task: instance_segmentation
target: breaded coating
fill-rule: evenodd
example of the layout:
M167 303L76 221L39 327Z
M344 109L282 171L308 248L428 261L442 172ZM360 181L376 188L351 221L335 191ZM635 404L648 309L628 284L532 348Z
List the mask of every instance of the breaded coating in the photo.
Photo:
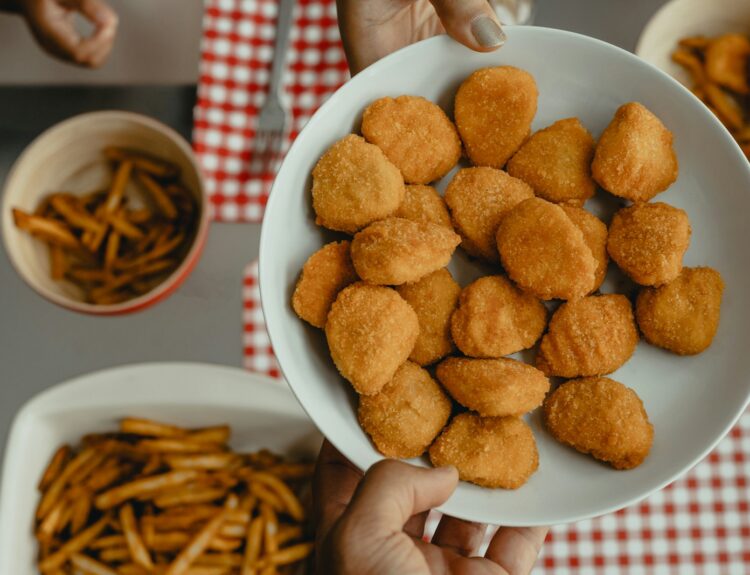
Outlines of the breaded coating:
M441 362L437 367L436 374L442 385L457 402L483 416L521 416L541 405L550 387L549 380L542 372L530 365L510 358L492 359L478 359L451 357Z
M595 273L595 283L592 291L599 289L606 277L609 263L609 256L607 250L607 239L608 235L607 226L601 220L585 209L568 205L561 206L570 219L581 231L585 241L597 262L597 267Z
M463 249L471 255L492 262L499 262L495 235L501 220L511 209L523 200L534 197L533 190L525 183L497 169L486 167L460 169L446 188L445 200L451 212L452 219L457 232L461 235Z
M343 289L338 295L328 315L325 332L332 358L342 376L348 380L357 392L363 395L371 395L380 391L410 355L419 332L418 320L415 311L392 289L358 282Z
M674 280L682 269L683 256L689 247L691 228L687 213L683 210L664 203L646 203L623 208L614 215L610 224L607 246L608 252L613 261L636 283L649 286L658 286Z
M598 143L592 165L592 173L595 180L607 191L617 196L637 202L649 200L659 193L667 189L678 177L678 162L673 146L673 135L656 116L640 103L629 103L620 107L609 125L602 134Z
M504 217L497 231L497 243L502 264L511 279L523 289L545 300L554 299L570 300L582 297L594 289L596 282L596 273L599 263L593 255L581 231L560 206L539 198L533 198L521 202Z
M594 155L595 141L578 118L569 118L557 122L548 127L533 134L522 146L506 165L509 174L526 182L532 187L537 196L555 203L571 203L575 205L581 205L595 194L596 186L591 174L591 165Z
M462 290L459 300L459 304L451 319L451 333L456 346L467 356L483 358L495 358L514 353L532 347L541 336L546 326L547 312L543 304L534 296L519 289L503 276L487 276L477 280Z
M439 106L421 97L404 95L396 98L385 97L377 100L364 110L361 128L363 136L370 142L377 145L394 165L398 167L406 183L427 184L441 178L457 164L461 154L461 143L455 126Z
M370 436L378 451L387 457L400 458L418 457L423 454L445 426L450 416L452 407L451 401L426 370L409 361L399 367L394 376L376 395L359 397L358 419L364 431Z
M450 319L457 306L461 288L455 281L447 269L443 268L428 275L416 282L404 284L396 288L397 292L413 308L417 315L419 323L419 334L409 359L420 365L429 365L444 357L453 351L454 347L450 333Z
M292 297L292 306L298 316L312 325L319 328L324 327L329 310L340 290L354 282L358 279L350 258L350 241L345 241L328 243L310 256L304 265Z
M387 217L396 211L403 200L405 189L403 178L397 167L392 164L378 147L368 143L361 137L350 134L337 142L326 151L313 170L312 195L317 224L327 228L352 234L374 221Z
M351 244L351 255L354 267L358 275L366 282L379 285L397 285L418 280L430 273L446 266L460 241L460 236L440 225L392 217L374 223L355 235Z
M522 486L538 468L539 460L535 439L530 428L522 419L514 417L481 417L469 411L456 416L435 441L429 451L431 461L435 467L454 465L458 470L460 479L490 488L516 489Z
M515 153L530 133L531 125L537 110L538 90L533 76L524 70L509 66L504 66L476 70L460 85L455 98L455 122L469 158L474 165L502 168Z
M623 365L633 355L639 339L630 301L618 293L589 297L567 302L558 308L551 318L548 331L542 339L536 359L536 366L548 376L559 376L568 378L609 374Z
M724 283L719 272L709 267L684 268L678 277L670 283L657 288L643 288L638 295L636 306L636 319L645 339L652 344L680 355L694 355L702 352L710 346L719 326L721 302L724 288Z
M432 223L446 227L453 231L453 225L447 208L444 200L432 186L422 185L407 185L404 199L398 209L393 215L402 218L417 222L425 222Z
M593 377L568 381L552 392L545 401L543 410L546 427L557 440L574 448L581 452L590 454L597 459L610 463L615 469L631 469L641 464L649 453L653 440L653 428L641 400L635 392L621 383L605 377Z

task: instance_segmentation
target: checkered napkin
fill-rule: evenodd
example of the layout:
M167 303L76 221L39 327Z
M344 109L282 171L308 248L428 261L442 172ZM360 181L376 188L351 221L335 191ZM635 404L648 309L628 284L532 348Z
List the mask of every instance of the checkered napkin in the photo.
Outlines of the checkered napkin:
M682 478L638 504L609 515L552 528L534 571L534 575L562 575L658 573L681 575L750 575L750 409L730 433L709 456ZM258 289L258 264L254 262L246 268L244 280L244 362L247 369L281 377L264 325Z
M213 219L226 222L261 222L274 174L263 171L262 162L252 154L257 116L266 96L274 50L275 26L278 5L277 0L206 0L197 103L194 112L194 147L203 171ZM285 107L290 113L289 132L280 152L285 153L294 138L325 99L348 79L348 71L337 26L335 0L297 0L285 76Z

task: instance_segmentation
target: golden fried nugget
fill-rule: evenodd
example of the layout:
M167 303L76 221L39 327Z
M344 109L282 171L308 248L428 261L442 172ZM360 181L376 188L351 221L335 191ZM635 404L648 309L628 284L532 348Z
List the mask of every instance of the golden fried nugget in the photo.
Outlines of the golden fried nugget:
M387 457L406 458L417 457L423 454L447 423L451 413L452 405L450 400L428 372L414 363L407 361L396 372L392 380L385 385L380 392L371 396L361 396L359 401L358 418L363 429L370 436L378 451Z
M359 276L368 283L380 285L397 285L418 280L430 273L446 266L460 241L460 237L452 231L435 224L392 217L374 223L355 235L351 244L351 254L354 267Z
M386 383L391 380L398 367L406 361L412 350L419 332L418 318L412 308L392 289L358 282L343 289L338 295L330 310L325 326L325 331L332 358L339 371L352 385L357 392L363 395L371 395L379 392Z
M643 288L638 296L636 304L636 317L642 333L649 343L681 355L692 355L700 353L710 346L719 326L721 302L724 283L718 271L708 267L684 268L678 277L670 283L657 288Z
M550 386L549 380L542 372L532 366L517 360L507 358L495 359L477 359L453 357L444 360L437 366L436 375L443 386L453 398L462 405L484 416L519 416L532 410L541 405Z
M402 218L417 222L425 222L432 223L446 227L453 230L453 225L447 208L444 200L433 187L425 185L407 185L404 200L393 215Z
M569 118L557 122L548 127L533 134L521 147L507 164L507 170L510 175L522 180L531 186L537 196L552 202L558 203L569 202L580 206L595 193L596 185L591 175L591 164L594 156L595 142L591 135L577 118Z
M457 306L461 288L455 281L448 270L444 268L429 274L416 282L404 284L396 288L397 292L416 312L419 322L419 334L409 359L420 365L429 365L449 354L454 348L450 333L450 319Z
M534 78L526 71L510 66L504 66L476 70L460 85L455 98L455 122L469 158L474 165L502 168L518 149L530 133L531 125L537 109L538 90Z
M596 273L599 263L592 253L581 231L560 206L539 198L533 198L521 202L504 217L497 231L497 244L503 266L510 277L523 289L543 299L563 299L567 300L583 297L594 289L596 282Z
M292 306L299 317L314 326L320 328L324 327L329 310L340 290L354 282L358 279L350 258L350 241L328 243L310 256L304 265L292 297Z
M490 488L516 489L522 486L537 469L539 461L535 439L530 428L522 419L514 417L482 417L470 412L457 415L434 442L429 451L431 461L435 467L454 465L458 470L460 479Z
M547 313L546 308L535 296L523 292L503 276L488 276L477 280L462 290L459 300L459 304L451 319L451 334L456 345L466 356L485 358L495 358L514 353L532 347L541 336L546 325Z
M595 283L592 291L599 289L606 277L609 261L609 256L607 250L607 241L608 233L606 225L598 218L586 210L578 207L566 205L561 206L570 219L581 231L585 241L597 262L597 268L595 272Z
M734 34L726 34L711 41L708 46L705 53L705 67L708 78L720 85L740 94L750 94L749 74L750 66L750 40L745 34Z
M687 213L683 210L664 203L645 203L620 209L613 217L610 225L607 244L608 253L614 262L635 282L642 285L657 286L671 281L678 276L682 268L683 257L688 248L691 234L691 228Z
M568 381L552 392L545 401L543 410L546 427L557 440L572 447L581 452L590 454L597 459L610 463L615 469L630 469L639 466L649 453L653 440L653 428L641 400L635 392L621 383L605 377L593 377Z
M397 167L392 164L378 147L368 143L361 137L350 134L331 146L317 163L312 173L313 178L312 195L317 224L333 230L354 233L372 222L391 215L401 205L405 192L403 178Z
M592 169L593 178L606 190L614 195L634 201L647 201L668 188L678 178L678 162L673 146L673 135L656 116L640 103L628 103L618 109L613 119L602 134L596 148Z
M534 196L533 191L526 183L510 176L503 171L487 167L476 167L459 170L447 187L445 194L445 200L451 212L452 219L456 229L462 238L462 246L468 254L492 262L499 262L495 237L500 221L518 203Z
M590 296L577 300L567 302L558 308L551 318L548 331L542 339L536 359L536 366L548 376L559 376L568 378L584 376L603 375L611 373L627 362L635 350L639 338L630 301L624 296L617 293L597 296Z
M461 143L455 126L439 106L421 97L403 95L396 98L385 97L377 100L364 110L361 128L363 136L370 142L381 148L390 161L400 169L406 183L427 184L441 178L455 166L461 156Z

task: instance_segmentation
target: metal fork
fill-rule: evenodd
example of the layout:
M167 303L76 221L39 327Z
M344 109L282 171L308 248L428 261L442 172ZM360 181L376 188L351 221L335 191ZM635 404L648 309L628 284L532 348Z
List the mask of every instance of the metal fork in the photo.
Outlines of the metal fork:
M280 0L277 22L275 45L270 80L269 90L259 115L253 146L253 153L252 158L261 158L261 174L276 173L276 160L281 149L287 123L287 113L281 103L282 76L285 69L294 5L294 0Z

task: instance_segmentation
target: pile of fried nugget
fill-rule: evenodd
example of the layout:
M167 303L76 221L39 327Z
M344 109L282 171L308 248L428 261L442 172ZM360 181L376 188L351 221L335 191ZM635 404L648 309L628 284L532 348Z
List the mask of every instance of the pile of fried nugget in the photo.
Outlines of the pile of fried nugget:
M539 95L534 78L524 70L504 66L477 70L462 83L455 96L454 124L438 105L418 96L381 97L364 111L360 135L348 135L328 148L313 170L312 199L317 225L354 237L327 244L307 259L294 291L291 304L299 317L324 331L334 364L359 395L358 419L378 450L387 457L410 458L428 454L434 466L455 465L462 479L486 487L514 489L524 484L539 466L535 437L522 417L542 405L545 427L557 440L623 470L642 464L652 445L653 429L640 398L633 390L607 376L632 357L641 333L648 342L677 354L698 354L709 346L717 330L723 283L719 273L709 268L682 268L691 233L687 212L652 199L675 181L679 171L670 131L643 105L631 102L620 107L597 142L577 118L563 119L531 135ZM461 288L446 268L458 246L496 272ZM626 295L598 293L611 258L639 287L635 308ZM624 204L607 225L582 207L597 192L597 184ZM442 197L429 184L441 179L457 165L464 152L472 166L458 169ZM535 365L505 357L537 346ZM548 306L554 300L563 300L549 318ZM550 392L552 377L567 380Z

